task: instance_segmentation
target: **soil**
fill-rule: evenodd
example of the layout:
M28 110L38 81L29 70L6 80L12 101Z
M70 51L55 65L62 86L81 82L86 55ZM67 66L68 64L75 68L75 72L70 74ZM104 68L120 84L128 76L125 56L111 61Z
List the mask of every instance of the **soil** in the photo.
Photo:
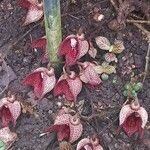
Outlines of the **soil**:
M30 88L21 84L22 79L32 70L40 66L41 66L40 59L40 52L34 52L30 46L32 39L35 39L44 35L44 30L43 23L38 22L22 28L22 19L27 12L17 5L17 0L0 0L0 52L6 56L5 60L15 73L17 77L9 86L8 90L15 93L25 101L32 98L32 93ZM98 106L98 104L104 108L100 113L105 113L104 117L93 119L90 123L84 122L84 132L82 136L83 137L90 135L94 132L98 133L101 143L105 150L146 150L150 149L150 130L148 126L146 127L143 141L138 142L136 135L129 139L124 132L120 132L117 136L116 131L118 127L118 116L121 106L124 102L125 98L122 94L123 86L127 80L129 80L130 76L121 76L121 67L118 63L117 68L117 73L110 76L109 81L104 81L100 89L87 93L83 90L78 97L79 101L84 100L86 102L83 109L83 115L88 116L91 112L91 108L89 102L92 99L94 103ZM115 11L109 0L87 0L77 0L77 4L68 5L68 0L61 0L63 37L76 32L82 26L88 39L89 35L93 38L99 35L106 37L112 42L117 38L117 34L109 29L107 25L110 20L115 17ZM57 103L59 100L51 95L53 94L47 94L43 100L42 100L36 105L34 114L22 114L18 120L15 128L12 129L18 133L18 139L14 144L12 148L14 150L58 150L58 145L55 134L51 134L47 136L39 137L40 133L42 133L44 129L50 126L53 122L52 114L58 109ZM126 28L123 32L123 39L126 50L117 58L121 61L121 57L128 53L133 53L135 64L139 67L135 70L137 74L143 72L145 63L145 58L148 46L147 42L143 37L142 33L132 24L127 24ZM139 93L140 103L148 112L150 115L150 102L149 104L150 96L150 78L148 76L145 82L143 91ZM106 18L100 22L93 21L89 14L93 5L99 7ZM103 51L99 50L97 57L98 61L102 62L102 57ZM114 78L118 81L113 85L112 81Z

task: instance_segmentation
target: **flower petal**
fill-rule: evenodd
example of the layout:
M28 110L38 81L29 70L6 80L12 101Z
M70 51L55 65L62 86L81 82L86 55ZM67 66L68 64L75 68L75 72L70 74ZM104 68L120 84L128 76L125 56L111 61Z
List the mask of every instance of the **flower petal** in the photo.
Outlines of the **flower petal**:
M32 41L32 45L31 43L32 48L40 48L41 49L45 52L46 51L46 47L47 41L45 36L44 36L40 38Z
M142 128L141 127L142 123L142 119L141 118L137 112L134 112L128 116L122 125L122 126L124 130L130 138L135 132L137 132L141 133Z
M81 136L83 131L83 127L81 123L75 124L73 124L69 121L75 116L73 116L69 114L62 114L64 115L60 115L56 117L54 124L57 125L64 124L69 125L70 131L69 141L71 142L71 143L75 141Z
M94 66L95 68L95 65L89 62L85 62L82 64L87 66L83 68L80 78L82 81L91 85L98 85L102 82L100 78L99 77L98 73L96 72Z
M99 146L96 146L95 150L103 150L103 147L101 145L97 145Z
M79 50L74 48L75 49L73 49L69 51L68 52L65 56L66 61L66 65L70 65L68 66L73 65L76 63L76 62L78 58L79 52Z
M64 39L60 45L58 52L59 55L62 56L66 54L71 50L72 50L71 41L71 39L75 39L77 42L75 46L75 49L78 49L79 46L77 37L74 35L70 35L68 36Z
M148 120L148 114L146 110L142 107L139 107L141 108L137 111L141 117L142 121L142 128L144 129L145 126Z
M109 40L107 38L100 36L99 36L95 38L96 43L100 49L107 50L109 50L111 45L110 44Z
M32 4L28 1L30 0L18 0L18 3L22 8L29 9L31 5Z
M97 49L96 49L93 47L91 47L88 52L91 57L94 58L96 57L97 53Z
M66 79L69 86L70 90L73 95L73 97L74 99L72 100L76 101L78 94L81 92L82 88L82 84L81 80L77 77L75 79L71 79L71 78Z
M68 82L65 80L60 80L62 81L58 81L54 88L54 95L56 96L63 95L64 94L67 100L72 101L74 100L74 98L73 94L70 89Z
M34 87L34 91L35 95L39 98L42 98L45 94L49 92L53 89L56 82L56 78L55 77L53 68L51 68L51 70L46 69L48 68L41 67L39 68L38 68L26 77L23 81L24 84L27 85L32 86Z
M127 105L125 105L121 108L119 116L119 125L122 125L127 117L134 112L131 108L129 104Z
M14 101L16 102L10 103L7 105L12 116L13 121L14 125L16 124L16 120L17 120L21 113L21 106L19 102L18 101Z
M23 82L26 86L27 85L34 87L34 91L35 97L36 95L39 99L42 95L42 85L43 79L41 75L41 72L34 72L30 74L23 80Z
M89 49L89 45L88 41L84 40L79 40L80 49L78 59L82 57L87 53Z
M76 36L75 35L71 35L67 37L66 37L62 42L59 48L58 53L59 56L65 56L66 60L66 64L68 65L72 65L75 64L77 59L78 59L79 53L79 42Z
M41 19L43 15L43 9L38 7L39 6L31 5L27 13L27 15L23 24L23 26L25 26L29 24L37 21Z
M0 116L2 120L2 126L4 127L9 126L9 123L12 122L13 122L13 118L11 113L9 109L10 108L8 108L4 106L0 109Z
M81 149L85 147L83 146L90 144L90 139L89 138L85 138L83 139L78 142L76 150L83 150Z
M56 124L52 126L45 131L48 132L54 132L54 130L57 134L58 141L69 140L70 136L70 130L69 125L64 124L60 124L58 125Z
M13 132L12 133L8 127L3 127L5 128L0 129L0 140L1 140L5 143L7 144L5 145L9 145L9 143L14 142L17 138L17 134Z
M70 128L70 140L68 140L72 143L79 139L81 136L83 131L83 127L81 123L77 124L78 125L74 125L71 123L69 124Z

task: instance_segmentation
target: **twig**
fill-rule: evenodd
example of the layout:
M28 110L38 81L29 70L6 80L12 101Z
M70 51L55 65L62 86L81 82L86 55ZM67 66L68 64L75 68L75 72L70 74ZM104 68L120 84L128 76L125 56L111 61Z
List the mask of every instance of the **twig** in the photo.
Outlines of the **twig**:
M96 117L100 118L103 117L106 113L101 114L99 113L95 114L92 114L92 115L88 117L89 116L84 116L80 114L81 119L88 121L92 120L94 118L98 118Z
M119 117L116 117L115 119L104 128L99 132L99 136L100 135L109 128L117 121Z
M149 62L150 56L150 32L146 30L143 26L137 23L132 23L143 32L141 33L145 35L146 35L146 36L148 40L148 45L149 43L148 48L148 49L146 57L145 56L146 62L144 71L143 84L145 80L148 73Z
M144 76L143 81L144 82L146 78L147 73L148 75L148 70L150 57L150 40L149 42L148 49L146 57L145 56L146 61L145 68L144 72L145 72Z
M116 11L118 11L118 7L116 3L115 4L114 0L110 0L111 4L112 4Z
M127 22L130 23L139 23L146 24L150 24L150 21L142 20L131 20L127 19Z
M150 32L146 30L143 26L137 23L133 23L135 26L141 30L143 34L147 36L148 42L150 42Z

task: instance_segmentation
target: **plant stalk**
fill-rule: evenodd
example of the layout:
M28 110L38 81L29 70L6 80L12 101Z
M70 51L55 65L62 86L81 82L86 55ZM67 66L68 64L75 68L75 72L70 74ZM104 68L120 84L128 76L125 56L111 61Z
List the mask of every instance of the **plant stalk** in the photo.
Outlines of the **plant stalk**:
M44 16L45 26L47 41L47 46L49 57L50 64L52 62L59 62L57 63L52 63L53 67L59 66L58 65L60 61L57 55L58 48L62 40L61 23L61 19L60 4L60 0L44 0Z

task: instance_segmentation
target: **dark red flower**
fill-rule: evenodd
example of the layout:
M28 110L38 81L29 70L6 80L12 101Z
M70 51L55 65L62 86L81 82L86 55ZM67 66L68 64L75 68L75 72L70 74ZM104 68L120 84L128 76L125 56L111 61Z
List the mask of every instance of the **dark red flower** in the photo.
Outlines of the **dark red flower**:
M81 91L82 87L82 83L79 77L75 75L75 72L71 72L71 75L69 75L66 73L65 73L61 76L56 84L56 86L54 88L54 94L55 96L64 95L66 99L66 100L71 101L76 101L77 96Z
M87 41L82 39L82 40L78 38L78 37L74 35L69 35L71 36L66 37L60 45L58 53L59 56L65 56L66 61L66 65L74 65L78 59L85 55L87 52L89 48L89 45Z
M146 124L148 120L148 114L145 109L138 104L134 102L130 105L130 104L123 106L120 112L119 120L120 122L120 126L119 131L121 127L122 128L123 128L127 135L130 137L135 133L138 132L140 136L141 139L143 136L143 131Z
M16 121L19 116L21 112L21 106L19 102L15 100L15 97L13 96L9 97L8 97L1 99L0 104L0 117L2 121L2 126L5 127L7 126L12 122L15 126L16 122Z
M21 7L27 9L28 9L28 11L24 22L23 25L27 25L31 23L35 22L41 19L43 15L43 5L42 1L40 4L38 0L19 0L19 2L18 2Z
M57 134L58 141L60 141L60 142L65 140L66 141L73 143L75 141L82 135L83 127L81 123L79 117L78 119L77 115L73 116L71 114L67 114L63 113L65 114L59 113L61 114L58 114L55 120L54 125L53 125L45 131L48 132L56 132Z
M44 63L48 62L48 56L47 43L46 37L44 35L44 37L34 40L33 40L31 45L33 49L38 49L42 50L43 55L42 59L42 63Z
M35 70L24 79L23 82L26 86L27 85L34 87L34 92L35 96L39 97L37 98L42 98L45 94L49 92L54 88L56 82L55 73L54 75L54 70L52 67L49 71L47 68L41 67L39 68L38 68Z
M58 141L63 141L64 140L68 141L70 137L70 130L69 126L65 124L60 124L62 125L54 125L47 129L46 132L56 132L57 133L57 137Z

